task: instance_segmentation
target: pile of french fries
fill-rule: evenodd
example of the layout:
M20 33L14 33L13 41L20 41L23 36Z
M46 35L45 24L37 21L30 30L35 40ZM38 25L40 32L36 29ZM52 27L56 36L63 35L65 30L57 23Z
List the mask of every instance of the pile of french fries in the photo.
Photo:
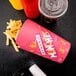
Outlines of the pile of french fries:
M21 20L14 20L10 19L10 21L6 23L7 25L5 32L2 33L6 35L6 45L9 46L10 42L10 40L13 46L17 53L18 51L19 53L19 46L17 46L15 41L19 31L22 25L22 24Z

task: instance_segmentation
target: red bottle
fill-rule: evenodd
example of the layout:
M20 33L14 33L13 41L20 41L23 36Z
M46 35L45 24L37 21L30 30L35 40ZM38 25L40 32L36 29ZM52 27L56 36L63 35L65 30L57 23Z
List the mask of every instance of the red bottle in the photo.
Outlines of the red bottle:
M38 0L21 0L22 5L24 9L24 11L25 13L28 18L33 18L31 19L36 18L40 15L40 13L38 7Z

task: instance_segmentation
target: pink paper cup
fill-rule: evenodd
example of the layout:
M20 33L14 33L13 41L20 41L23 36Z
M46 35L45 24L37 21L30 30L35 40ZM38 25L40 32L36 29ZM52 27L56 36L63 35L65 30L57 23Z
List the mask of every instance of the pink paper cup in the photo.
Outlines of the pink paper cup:
M28 19L28 20L25 21L21 29L18 34L16 41L16 42L20 47L22 49L25 51L27 51L37 55L48 59L52 61L59 62L57 63L62 63L64 61L68 54L71 46L70 42L69 42L61 37L52 32L38 24Z

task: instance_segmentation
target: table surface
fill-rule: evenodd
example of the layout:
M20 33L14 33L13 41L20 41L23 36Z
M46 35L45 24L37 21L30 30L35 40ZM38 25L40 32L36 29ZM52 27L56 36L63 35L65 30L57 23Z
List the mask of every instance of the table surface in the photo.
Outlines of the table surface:
M12 76L14 72L18 71L17 70L22 68L23 67L27 68L26 70L25 68L26 74L27 76L31 76L28 71L27 65L28 67L30 63L34 62L48 75L46 76L56 75L54 74L58 75L62 75L61 74L65 75L69 75L73 76L76 75L76 9L75 11L76 7L76 0L69 0L69 5L68 10L65 15L57 19L56 23L52 23L48 24L44 22L41 16L39 18L32 20L40 24L51 31L54 32L65 39L69 41L72 45L72 46L68 55L65 61L61 64L56 63L43 58L33 54L29 53L25 51L25 52L21 50L20 51L19 53L16 53L14 49L11 45L8 48L5 44L6 38L5 40L5 35L3 35L3 33L5 30L6 26L6 22L10 20L11 19L17 19L15 20L21 19L23 23L27 18L25 15L23 9L22 11L18 11L12 8L12 7L8 0L0 0L0 76Z

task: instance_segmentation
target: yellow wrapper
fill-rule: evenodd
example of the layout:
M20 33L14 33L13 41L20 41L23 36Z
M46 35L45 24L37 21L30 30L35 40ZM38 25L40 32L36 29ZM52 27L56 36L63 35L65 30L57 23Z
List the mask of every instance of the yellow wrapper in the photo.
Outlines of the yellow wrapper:
M23 8L21 3L20 0L9 0L9 1L13 7L14 9L18 10L22 10Z

